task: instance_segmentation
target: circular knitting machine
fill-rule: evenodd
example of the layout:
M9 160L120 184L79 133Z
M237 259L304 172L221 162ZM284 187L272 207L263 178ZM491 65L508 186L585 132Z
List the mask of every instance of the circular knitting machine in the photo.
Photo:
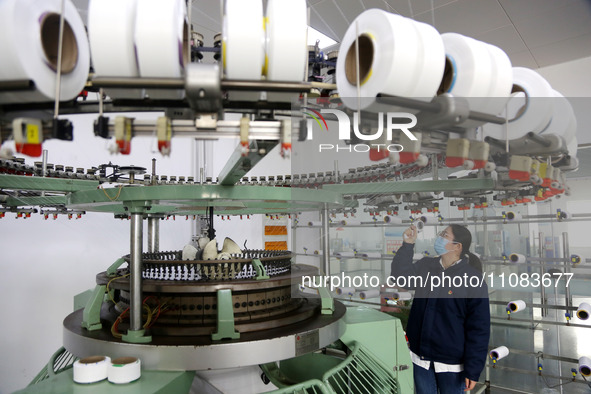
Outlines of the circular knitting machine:
M68 208L130 215L131 221L132 253L121 258L106 271L96 275L97 287L86 307L67 316L64 321L64 347L76 357L91 354L132 355L140 358L147 369L170 370L201 370L238 367L259 364L299 356L329 345L340 338L344 331L345 306L330 298L303 296L298 289L303 277L318 275L318 269L312 266L293 264L291 252L247 249L226 256L224 260L184 259L182 251L144 253L140 248L143 219L157 218L164 214L206 214L209 207L214 207L219 214L239 214L273 212L288 213L342 206L341 195L319 190L293 190L283 187L200 185L146 185L134 184L113 189L77 191L69 195Z

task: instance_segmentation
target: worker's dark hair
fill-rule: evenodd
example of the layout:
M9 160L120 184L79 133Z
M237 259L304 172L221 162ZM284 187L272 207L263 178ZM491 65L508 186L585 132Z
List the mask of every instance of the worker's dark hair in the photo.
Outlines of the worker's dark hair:
M472 237L471 232L464 226L457 224L452 224L448 227L450 227L452 231L454 240L462 245L461 256L468 256L468 263L479 272L483 272L482 263L478 257L474 254L469 251L470 245L471 247Z

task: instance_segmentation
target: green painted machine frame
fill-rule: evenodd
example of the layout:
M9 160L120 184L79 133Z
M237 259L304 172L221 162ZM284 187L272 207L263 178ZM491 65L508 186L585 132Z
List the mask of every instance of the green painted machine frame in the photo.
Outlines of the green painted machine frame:
M102 189L98 181L9 175L0 175L0 189L64 193L60 195L55 195L24 197L8 197L2 204L7 207L39 206L44 207L59 206L82 211L120 214L128 214L131 209L142 209L145 214L184 215L206 214L209 207L213 207L218 215L285 214L338 208L354 208L358 206L357 201L343 198L345 196L387 194L398 194L416 192L447 192L454 191L477 192L495 189L495 181L489 178L463 179L418 182L414 181L335 184L324 185L321 189L313 189L250 185L193 184L173 185L122 185L118 187Z
M240 338L240 334L235 328L234 314L232 300L232 291L229 289L221 289L217 291L217 303L218 307L217 316L217 331L211 334L212 340L217 341L224 339L236 339Z
M346 330L341 339L330 347L348 352L344 359L319 353L311 353L288 360L260 365L268 379L279 388L272 394L294 394L301 393L334 394L350 387L351 392L367 392L373 388L399 394L410 394L414 392L411 361L403 331L399 319L373 309L364 307L349 307L345 316ZM184 372L143 370L141 379L126 385L115 385L105 381L87 385L81 385L73 382L72 364L75 360L62 347L51 358L48 364L37 376L26 389L16 392L22 394L56 392L63 393L147 393L188 393L196 373L190 371ZM65 364L61 361L65 356L69 356ZM228 299L231 303L231 292Z
M412 365L404 331L399 319L374 309L363 307L349 307L345 316L346 330L340 341L350 352L344 360L322 353L311 353L288 360L260 365L268 379L280 389L273 392L274 394L293 393L331 393L340 392L353 383L352 392L372 392L368 390L360 390L360 386L369 389L373 387L379 388L379 392L384 391L401 394L414 394L414 385ZM352 374L358 378L351 379Z
M495 182L489 178L448 180L444 181L358 183L326 185L319 189L246 185L196 184L152 185L135 184L103 189L98 181L9 175L0 175L0 189L38 191L46 191L48 195L32 196L8 196L1 205L12 208L36 206L47 207L59 207L89 212L101 212L124 215L134 211L147 215L188 215L205 214L210 206L220 215L283 214L357 207L358 202L345 196L357 196L419 192L471 191L476 192L495 189ZM360 349L389 371L384 378L394 378L397 393L413 393L412 365L401 324L399 320L376 310L364 308L349 308L345 317L347 330L340 340L349 348ZM147 371L141 380L117 390L135 393L141 385L141 392L188 392L194 373ZM90 330L100 328L100 305L106 297L106 286L98 286L92 291L80 296L76 302L85 305L83 326ZM240 334L235 330L231 302L231 291L219 290L218 305L229 303L227 308L219 308L217 330L212 339L237 338ZM334 392L329 383L329 376L320 375L281 389L276 393L315 392L321 393ZM28 388L26 392L46 392L43 385L51 383L53 388L60 387L65 392L73 392L71 370L63 370ZM337 374L335 362L316 355L307 355L283 363L284 368L301 363L307 364L313 356L318 366L315 370ZM281 374L287 373L278 365L263 366L270 378L280 382ZM322 313L332 313L333 301L327 292L321 289ZM104 382L93 386L100 392L111 391L114 386ZM107 271L113 275L123 261L118 259ZM266 272L257 268L257 279L266 279Z

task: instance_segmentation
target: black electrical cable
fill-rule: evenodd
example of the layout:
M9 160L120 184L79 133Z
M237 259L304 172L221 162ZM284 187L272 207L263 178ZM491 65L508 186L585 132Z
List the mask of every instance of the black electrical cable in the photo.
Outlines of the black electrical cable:
M208 236L210 240L213 240L215 237L215 230L213 225L214 221L213 222L214 209L213 207L209 207L209 221Z

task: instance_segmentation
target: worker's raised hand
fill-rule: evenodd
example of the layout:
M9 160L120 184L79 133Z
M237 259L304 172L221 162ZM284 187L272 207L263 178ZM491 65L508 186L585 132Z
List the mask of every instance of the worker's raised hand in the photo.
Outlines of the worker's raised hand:
M404 231L403 236L403 241L407 243L411 243L414 244L417 238L418 233L417 228L413 225L412 225Z

